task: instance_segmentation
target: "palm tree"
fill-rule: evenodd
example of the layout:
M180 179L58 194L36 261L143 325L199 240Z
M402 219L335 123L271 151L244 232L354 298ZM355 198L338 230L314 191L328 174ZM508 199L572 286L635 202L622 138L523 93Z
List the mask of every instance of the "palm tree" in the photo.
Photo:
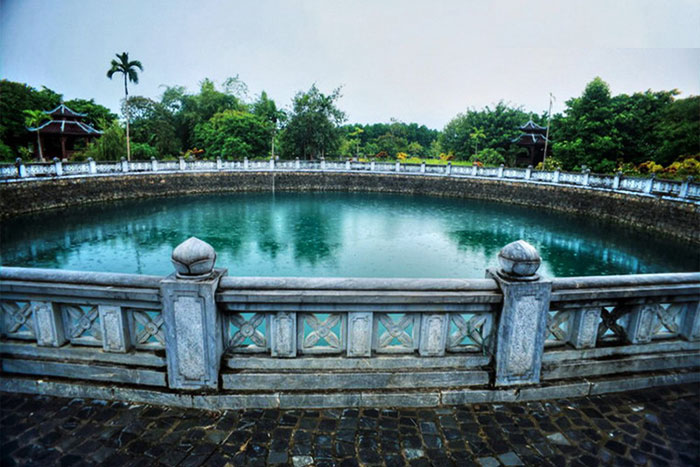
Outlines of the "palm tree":
M485 139L486 137L485 133L483 129L484 128L474 128L472 133L470 134L470 138L474 141L475 145L475 154L479 153L478 152L478 140L481 139Z
M121 54L115 54L118 60L111 60L111 67L107 73L107 77L111 79L115 73L122 73L124 77L125 103L126 131L127 153L127 158L130 162L130 149L129 126L128 92L127 82L130 81L138 85L138 74L136 70L138 68L141 72L143 69L141 62L137 60L129 61L128 51Z
M40 137L40 132L39 128L42 122L47 119L46 115L43 111L39 110L24 110L25 118L25 125L30 128L36 128L37 138L38 153L40 161L44 161Z

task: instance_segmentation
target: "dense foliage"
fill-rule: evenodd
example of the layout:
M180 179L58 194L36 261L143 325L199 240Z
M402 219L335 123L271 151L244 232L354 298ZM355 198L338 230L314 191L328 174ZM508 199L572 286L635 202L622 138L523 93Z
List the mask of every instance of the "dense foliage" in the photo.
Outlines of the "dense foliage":
M517 153L526 150L512 143L520 133L519 127L529 120L544 126L548 123L546 114L530 114L520 107L503 102L481 109L468 109L451 120L441 132L416 123L406 123L395 120L385 123L343 125L346 116L339 106L340 88L326 94L314 85L294 97L289 110L284 111L264 92L249 101L246 85L236 75L217 86L212 80L204 79L196 93L190 93L182 86L166 86L158 99L132 95L127 100L133 155L136 159L175 157L182 155L204 158L265 158L273 155L285 158L316 159L322 157L383 158L414 162L426 160L430 163L476 163L486 165L514 165ZM597 172L653 173L672 176L700 174L700 95L679 99L677 91L648 91L631 94L612 95L608 84L596 77L586 86L581 95L568 100L563 113L552 116L549 148L544 168L572 170L586 166ZM30 120L35 127L42 114L31 111L51 109L61 102L61 95L47 88L37 90L24 84L3 80L0 84L0 157L5 160L29 156L37 137L26 130ZM74 110L88 114L88 121L107 133L75 157L115 160L124 156L124 130L112 112L92 100L74 99L65 103Z

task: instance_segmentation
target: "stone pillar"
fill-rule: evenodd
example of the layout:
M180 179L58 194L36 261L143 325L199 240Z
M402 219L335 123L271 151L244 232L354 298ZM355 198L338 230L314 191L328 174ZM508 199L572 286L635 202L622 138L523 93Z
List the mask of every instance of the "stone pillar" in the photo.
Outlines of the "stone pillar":
M345 169L348 171L352 170L351 169L351 163L349 158L348 158L345 163Z
M96 167L96 163L93 158L90 157L87 159L88 163L88 173L91 174L96 174L97 172Z
M60 308L55 304L50 302L36 301L31 301L31 307L37 340L37 344L40 346L58 347L64 344L67 340L64 334L64 330Z
M531 175L533 167L532 165L528 165L527 169L526 167L525 175L524 179L528 181L531 177Z
M654 322L661 305L657 304L646 304L633 307L626 321L622 322L625 330L626 340L632 344L641 344L651 342L653 331Z
M425 161L422 161L421 164L420 173L426 173L426 166Z
M471 173L472 176L476 176L477 175L478 167L476 163L473 163Z
M688 195L689 188L690 182L691 184L694 179L694 177L690 176L688 176L682 183L679 194L679 198L686 198Z
M117 352L126 353L131 347L131 342L126 315L119 306L107 305L99 305L98 308L103 336L103 349L108 352Z
M588 308L577 309L573 313L573 318L570 322L571 328L569 343L577 349L594 348L596 344L601 311L601 307L592 307Z
M560 169L555 169L553 176L553 183L558 184L560 181L561 172Z
M270 158L269 162L269 166L270 170L275 170L275 160L274 158Z
M348 334L347 357L371 357L373 321L373 312L348 312Z
M295 169L299 170L300 168L300 161L298 157L296 157L295 162Z
M62 176L63 174L62 161L58 158L56 157L53 159L55 168L56 176Z
M487 276L496 280L503 294L503 307L498 322L496 357L496 386L531 384L539 383L542 358L547 330L546 326L551 294L551 281L542 279L536 274L541 262L540 256L533 246L522 240L518 240L505 246L498 255L500 270L487 269Z
M582 172L583 178L582 185L584 186L588 186L589 184L590 169L584 169Z
M222 319L217 310L215 294L219 281L226 273L226 269L214 269L216 254L212 246L192 236L173 250L172 262L177 272L161 280L161 291L165 329L169 387L173 389L184 389L199 390L208 388L217 390L220 364L223 348L223 330Z
M652 193L653 190L654 180L656 176L657 175L652 173L647 181L647 182L644 189L644 193L648 194Z
M186 163L184 157L179 157L179 170L185 170L186 168Z
M21 158L17 158L16 160L16 164L18 172L18 176L21 178L25 178L27 176L26 169L26 168Z
M502 178L503 176L504 168L504 164L500 164L497 175L498 178Z
M249 168L249 162L247 157L244 157L243 166L244 170L248 170Z
M157 172L158 170L158 162L156 158L155 157L151 157L151 169L153 172Z
M685 305L685 307L682 319L680 333L683 338L687 340L700 340L700 302L692 302Z
M296 340L297 334L297 318L295 312L278 312L273 314L270 323L270 339L271 355L274 357L287 357L291 358L296 357L297 349L297 344Z
M452 172L452 166L451 162L448 162L446 168L446 172L445 172L447 176L450 176Z
M325 158L321 156L320 165L321 170L325 170L326 168Z
M217 156L216 161L216 169L218 170L222 170L223 164L222 165L222 160L220 156Z
M622 175L623 175L622 172L618 171L615 175L613 181L612 189L614 190L618 190L619 188Z
M371 161L370 164L370 171L374 172L375 170L375 161Z
M122 172L129 172L129 163L126 158L122 157L121 160L121 168Z
M400 172L401 170L401 163L397 161L395 165L395 170L396 172Z
M421 316L421 321L419 345L419 354L422 356L441 356L445 354L445 350L448 328L449 319L447 314L443 313L423 313Z

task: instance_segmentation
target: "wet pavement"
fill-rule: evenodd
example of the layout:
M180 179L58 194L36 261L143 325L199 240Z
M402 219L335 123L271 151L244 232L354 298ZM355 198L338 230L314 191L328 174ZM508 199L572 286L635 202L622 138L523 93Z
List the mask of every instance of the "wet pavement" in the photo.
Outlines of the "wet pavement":
M397 409L249 410L214 412L102 401L0 393L0 466L24 465L101 465L108 466L147 465L188 466L210 465L214 466L235 465L354 466L363 465L468 466L531 465L535 466L660 465L700 465L700 385L683 385L672 387L577 399L511 404L483 404L433 409Z

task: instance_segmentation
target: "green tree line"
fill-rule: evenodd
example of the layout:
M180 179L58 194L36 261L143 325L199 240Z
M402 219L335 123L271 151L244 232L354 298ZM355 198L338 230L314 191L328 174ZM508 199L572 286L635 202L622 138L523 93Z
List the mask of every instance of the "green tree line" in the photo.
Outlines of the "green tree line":
M280 106L264 92L250 99L246 84L235 76L218 85L210 79L204 79L196 92L188 92L183 86L164 86L160 97L130 96L123 102L122 115L128 115L132 159L163 158L192 155L202 158L266 158L272 156L291 159L345 158L436 159L514 165L517 154L526 150L512 143L520 133L519 126L530 120L543 126L547 125L547 115L529 113L519 106L504 102L479 109L469 108L456 116L440 131L422 125L394 120L387 123L348 124L346 114L340 109L341 88L325 93L313 85L308 90L298 92L286 108ZM700 153L700 96L678 97L678 91L648 91L631 94L612 95L608 85L600 78L594 78L578 96L568 100L564 112L552 116L547 163L570 171L586 166L599 173L641 168L652 171L687 160L697 161ZM35 89L25 84L2 80L0 84L0 156L4 161L20 157L30 158L37 136L27 131L25 110L48 110L59 104L63 96L47 88ZM125 156L125 131L117 116L93 100L74 99L64 102L74 110L87 113L89 122L106 133L84 149L77 156L112 160Z

